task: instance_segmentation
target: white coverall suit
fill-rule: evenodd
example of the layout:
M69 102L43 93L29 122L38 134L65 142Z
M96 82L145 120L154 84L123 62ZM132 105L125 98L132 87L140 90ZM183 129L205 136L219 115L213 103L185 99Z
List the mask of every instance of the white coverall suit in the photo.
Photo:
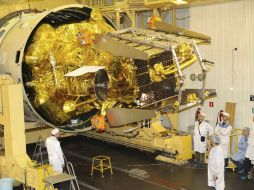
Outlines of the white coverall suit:
M206 121L202 121L199 125L199 122L197 121L195 122L194 135L194 139L193 137L194 143L194 150L195 152L204 153L206 152L207 136L207 134L212 135L213 135L214 131L213 127L208 123ZM201 142L201 136L203 136L205 137L205 141L203 142ZM199 132L200 130L200 134Z
M248 146L246 152L246 156L244 157L249 158L249 161L250 159L253 165L254 163L254 126L252 125L250 129L250 131L248 141Z
M213 187L215 187L216 190L224 190L225 186L224 175L224 164L225 166L224 157L224 152L220 144L217 146L213 147L210 152L208 163L208 186ZM213 179L214 176L218 178L215 182Z
M45 145L47 149L49 161L49 164L52 165L55 171L55 172L59 173L63 173L63 168L64 162L63 153L61 148L60 143L56 137L52 136L46 139Z
M232 130L232 126L227 122L224 126L223 123L223 121L218 124L217 125L215 129L215 134L219 136L221 140L221 147L223 148L224 152L224 158L228 158L229 157L228 153L230 140L230 135Z

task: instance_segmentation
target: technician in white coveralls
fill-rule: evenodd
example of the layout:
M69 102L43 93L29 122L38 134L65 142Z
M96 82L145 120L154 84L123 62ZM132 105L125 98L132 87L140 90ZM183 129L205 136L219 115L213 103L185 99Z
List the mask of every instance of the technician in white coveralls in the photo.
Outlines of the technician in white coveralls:
M195 162L196 161L197 164L203 164L205 160L205 155L207 143L207 139L209 136L214 134L214 128L208 123L203 119L207 116L202 112L201 111L198 115L197 121L195 121L194 136L193 141L194 139Z
M215 129L215 134L219 136L221 140L221 145L224 151L225 165L225 167L227 167L229 159L229 155L228 153L229 149L230 137L232 129L232 127L229 122L230 114L226 112L222 112L223 115L222 120L222 121L218 123Z
M63 173L64 161L63 153L61 148L60 143L58 140L59 136L60 138L60 133L59 129L56 128L51 131L51 136L46 139L45 145L47 149L49 161L49 164L52 165L55 171L55 172L59 173Z
M213 187L217 190L224 190L225 186L224 177L224 163L225 165L224 158L224 153L223 149L220 144L221 142L220 137L217 135L212 135L210 138L211 151L210 152L208 163L208 186Z

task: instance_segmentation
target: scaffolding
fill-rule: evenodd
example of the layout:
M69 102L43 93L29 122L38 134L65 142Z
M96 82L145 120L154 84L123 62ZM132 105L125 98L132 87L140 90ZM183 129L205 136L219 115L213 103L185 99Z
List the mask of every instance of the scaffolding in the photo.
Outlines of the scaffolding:
M153 10L151 8L145 7L144 2L145 1L139 0L80 0L79 3L95 8L99 8L102 12L105 15L111 18L111 20L115 21L116 28L120 30L121 22L121 16L127 16L131 23L130 25L134 28L136 27L136 14L137 12ZM126 27L130 27L131 26L126 26Z

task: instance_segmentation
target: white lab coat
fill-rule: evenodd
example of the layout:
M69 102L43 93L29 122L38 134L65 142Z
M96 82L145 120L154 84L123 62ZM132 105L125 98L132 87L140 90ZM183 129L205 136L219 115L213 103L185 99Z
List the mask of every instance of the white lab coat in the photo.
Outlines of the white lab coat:
M232 132L232 126L228 123L227 122L224 126L227 124L229 125L225 128L219 126L223 124L223 121L218 124L217 125L215 128L215 134L216 134L220 137L221 141L221 147L223 148L224 152L224 158L228 158L229 157L228 153L230 140L231 130Z
M49 164L52 165L55 171L55 172L59 173L63 173L63 168L64 162L63 153L61 148L60 143L56 137L52 136L46 139L45 145L47 149L49 161Z
M208 186L213 187L215 187L216 190L224 190L225 186L224 175L224 163L225 165L224 158L224 152L222 147L220 145L213 147L210 152L208 163ZM215 181L213 180L213 176L217 177L218 179Z
M212 135L214 133L214 129L213 128L210 124L205 121L202 121L200 125L198 121L196 121L195 124L193 140L194 140L194 150L195 152L204 153L206 152L207 138L207 134ZM201 136L205 136L206 137L205 142L201 142ZM199 132L200 129L200 134Z
M246 151L246 155L245 157L250 159L252 162L253 164L254 160L254 126L251 126L249 135L248 140L248 146Z

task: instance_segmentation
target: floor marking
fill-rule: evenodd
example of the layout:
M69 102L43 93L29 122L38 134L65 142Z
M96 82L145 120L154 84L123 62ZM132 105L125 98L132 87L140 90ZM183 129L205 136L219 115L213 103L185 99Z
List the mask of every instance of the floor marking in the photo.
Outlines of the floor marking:
M126 165L128 166L132 166L141 167L152 166L156 166L165 165L163 164L132 164L130 165Z

